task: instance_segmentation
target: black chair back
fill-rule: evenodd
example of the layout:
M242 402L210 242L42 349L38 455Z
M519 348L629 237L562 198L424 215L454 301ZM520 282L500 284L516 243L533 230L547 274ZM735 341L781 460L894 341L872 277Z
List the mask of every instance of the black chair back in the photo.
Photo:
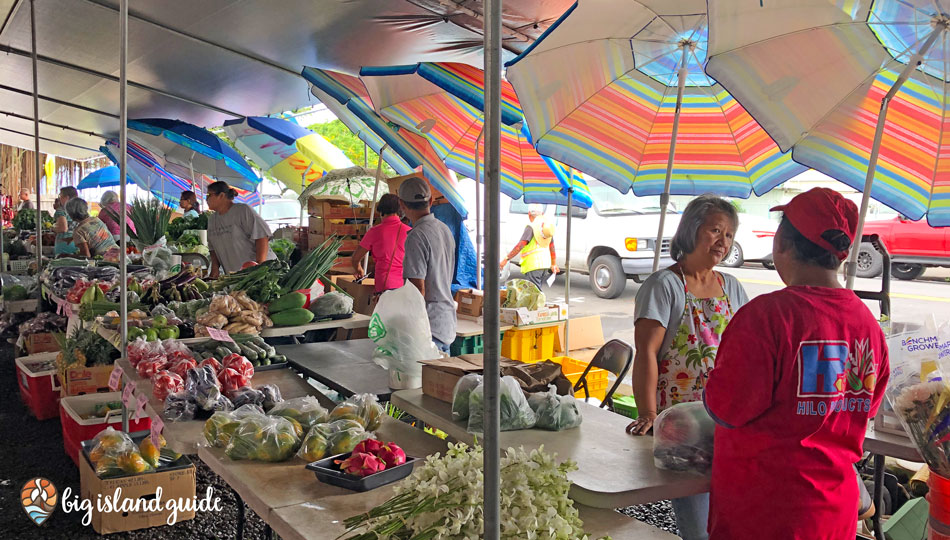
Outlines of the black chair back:
M612 339L603 345L598 351L574 387L574 392L584 390L585 402L590 396L587 380L587 376L591 368L601 368L615 375L616 379L614 383L608 390L604 399L601 404L601 408L608 408L612 410L612 396L632 367L634 352L632 347L624 341L619 339Z

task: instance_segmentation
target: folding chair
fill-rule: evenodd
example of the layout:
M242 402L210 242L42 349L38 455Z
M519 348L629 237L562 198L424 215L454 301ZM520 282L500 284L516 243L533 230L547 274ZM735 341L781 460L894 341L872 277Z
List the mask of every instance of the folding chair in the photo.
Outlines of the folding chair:
M603 345L598 351L574 387L574 392L584 389L585 402L590 396L587 381L587 375L591 368L600 368L612 373L616 376L615 382L607 392L605 397L600 406L612 410L613 406L612 396L631 368L634 355L633 348L623 340L613 339Z

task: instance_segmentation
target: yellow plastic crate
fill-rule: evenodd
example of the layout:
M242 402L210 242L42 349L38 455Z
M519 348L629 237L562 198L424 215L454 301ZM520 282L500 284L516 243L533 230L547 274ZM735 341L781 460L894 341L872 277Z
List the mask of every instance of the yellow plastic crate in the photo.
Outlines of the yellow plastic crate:
M603 401L606 396L607 389L609 384L607 371L601 368L592 368L587 375L587 381L589 396L598 400ZM566 356L547 358L549 360L562 366L562 373L570 380L572 384L577 384L584 372L588 364ZM575 397L582 399L586 397L583 388L575 393Z
M514 327L504 332L501 350L501 355L510 359L526 363L535 363L553 356L555 343L557 339L557 327L552 325L547 327L522 329Z

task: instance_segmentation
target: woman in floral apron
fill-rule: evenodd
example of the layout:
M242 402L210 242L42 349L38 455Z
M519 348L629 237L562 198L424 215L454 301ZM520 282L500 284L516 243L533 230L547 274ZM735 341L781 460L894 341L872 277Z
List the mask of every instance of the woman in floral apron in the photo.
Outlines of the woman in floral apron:
M671 245L671 256L677 263L653 274L640 286L635 302L635 337L636 353L633 370L633 387L640 417L626 428L631 435L642 435L649 432L658 413L673 404L701 400L709 371L713 368L721 336L736 310L747 302L747 295L734 277L713 270L731 249L738 222L736 210L729 201L713 196L702 196L695 199L686 207ZM680 535L684 540L702 540L707 539L708 493L674 500L673 506Z

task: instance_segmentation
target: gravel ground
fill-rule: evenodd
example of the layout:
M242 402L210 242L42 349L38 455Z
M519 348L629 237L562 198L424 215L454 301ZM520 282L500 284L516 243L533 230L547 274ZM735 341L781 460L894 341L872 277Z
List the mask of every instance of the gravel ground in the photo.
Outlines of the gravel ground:
M41 528L34 525L25 514L19 501L19 490L28 479L38 476L48 478L61 494L66 487L71 487L74 494L80 491L79 471L64 451L59 419L36 421L19 398L12 346L4 343L0 348L0 396L7 396L0 408L0 476L0 538L35 539L51 540L60 539L79 540L102 538L89 527L81 524L81 513L66 514L59 507ZM203 494L209 485L214 488L214 496L221 498L222 512L199 512L194 519L174 525L108 535L109 539L202 539L235 538L237 514L236 498L225 482L193 455L197 471L197 492ZM622 513L672 533L677 531L669 501L619 509ZM245 537L249 540L265 539L265 523L247 507Z

